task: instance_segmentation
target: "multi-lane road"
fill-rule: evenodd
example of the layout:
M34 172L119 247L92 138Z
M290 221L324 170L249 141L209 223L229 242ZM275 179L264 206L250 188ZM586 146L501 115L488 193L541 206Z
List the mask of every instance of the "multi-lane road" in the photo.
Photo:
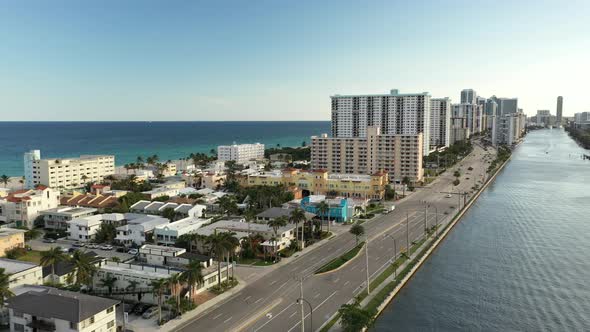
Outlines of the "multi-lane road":
M364 252L339 270L324 275L314 275L314 271L332 259L344 253L355 246L355 237L348 233L343 233L286 265L273 269L248 285L232 297L200 314L176 330L181 331L295 331L301 329L301 307L296 302L300 295L300 284L298 279L303 277L303 297L313 308L313 314L306 303L304 309L306 331L315 331L337 311L342 304L346 303L361 291L365 291L367 271L366 257ZM439 224L447 223L457 210L461 196L453 195L449 198L444 192L470 192L475 183L480 186L488 165L483 159L485 154L492 154L496 151L485 151L480 146L474 145L474 151L453 169L449 170L426 188L422 188L397 204L395 210L391 213L383 215L363 224L368 238L369 276L374 279L390 262L393 254L393 236L399 249L406 246L409 228L410 243L424 236L425 219L428 227L433 226L438 220ZM461 168L461 182L458 187L451 184L454 179L453 173L456 168ZM468 171L468 167L473 167L473 171Z

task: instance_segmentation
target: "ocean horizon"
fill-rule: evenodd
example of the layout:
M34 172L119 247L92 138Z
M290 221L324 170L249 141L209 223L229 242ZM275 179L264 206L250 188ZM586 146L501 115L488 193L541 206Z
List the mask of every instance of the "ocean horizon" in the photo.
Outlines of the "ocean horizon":
M330 132L330 121L2 121L0 128L0 175L17 176L23 175L23 153L33 149L40 149L42 158L77 157L83 154L110 154L115 155L117 166L136 161L137 156L146 156L156 154L163 160L184 158L191 153L202 152L206 153L220 145L250 143L264 143L266 147L283 146L301 146L303 142L309 143L311 136Z

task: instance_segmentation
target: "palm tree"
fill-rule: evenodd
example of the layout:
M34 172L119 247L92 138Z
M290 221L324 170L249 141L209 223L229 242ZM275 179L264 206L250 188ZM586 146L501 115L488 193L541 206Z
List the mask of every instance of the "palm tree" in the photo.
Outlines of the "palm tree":
M108 290L108 296L111 297L112 295L113 288L117 280L118 279L114 277L109 275L106 278L100 279L100 287L106 287Z
M330 228L330 221L329 216L330 208L328 204L324 200L317 205L317 210L321 216L322 222L320 225L320 237L321 239L322 225L324 220L324 216L328 217L327 229L329 234Z
M117 179L113 176L115 175L108 175L104 177L104 180L108 182L110 184L116 180Z
M163 295L167 288L167 283L166 279L158 279L156 280L152 280L150 286L152 287L153 295L157 297L158 299L158 312L159 316L158 323L162 323L162 314L161 310L162 304L162 299Z
M210 250L214 255L217 261L218 269L218 286L221 286L221 262L223 258L226 248L227 244L226 246L224 235L221 233L215 233L208 236L205 243L209 246Z
M198 261L192 261L187 265L187 269L182 275L183 280L188 284L189 290L189 296L192 302L194 302L195 284L197 284L197 288L204 283L204 280L202 272L202 264Z
M273 247L273 254L275 255L275 259L276 261L276 256L278 252L276 244L276 242L278 235L278 229L287 225L289 219L285 216L281 216L270 220L267 224L268 226L272 228L274 233L273 242L274 246Z
M358 224L354 224L350 229L349 232L354 235L356 240L356 244L358 245L358 243L359 237L366 233L363 226Z
M40 262L43 267L51 266L51 281L55 276L55 265L60 262L64 261L68 258L57 246L46 251L41 252L40 257L41 255Z
M77 285L83 284L90 285L92 281L92 278L98 268L92 263L90 256L79 250L76 250L73 254L70 260L74 268L70 274L70 279L75 279L74 284Z
M233 256L234 251L235 253L235 248L239 246L240 243L238 238L236 237L236 233L232 232L224 232L223 234L224 244L226 248L227 256L227 263L226 268L227 276L226 280L229 281L229 267L230 255ZM232 268L232 275L233 273L233 266Z
M298 226L299 222L305 222L306 218L305 213L301 208L297 208L290 212L289 220L291 223L295 223L296 227L296 235L297 237ZM301 238L301 244L304 244L304 232L305 224L303 227ZM300 245L298 243L298 249L301 249ZM297 238L297 242L299 241Z
M13 296L14 296L14 294L10 289L10 284L9 275L5 273L5 269L4 268L0 268L0 309L4 309L4 304L6 300L7 299Z
M4 183L5 187L7 185L10 179L7 175L3 174L4 175L0 176L0 182Z
M143 165L144 161L142 157L141 156L137 156L136 161L137 164L139 165Z
M170 288L172 295L175 300L176 304L176 311L179 315L180 313L180 285L183 280L181 274L179 273L175 273L170 276L166 281L167 286Z

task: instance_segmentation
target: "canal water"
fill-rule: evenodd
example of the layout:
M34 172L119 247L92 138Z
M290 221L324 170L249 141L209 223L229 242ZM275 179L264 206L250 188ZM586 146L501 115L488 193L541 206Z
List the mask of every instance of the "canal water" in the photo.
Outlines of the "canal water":
M386 309L375 323L374 330L383 331L590 331L590 161L580 160L580 154L589 152L581 148L562 130L546 129L529 133L524 142L515 150L511 161L488 188L442 244Z

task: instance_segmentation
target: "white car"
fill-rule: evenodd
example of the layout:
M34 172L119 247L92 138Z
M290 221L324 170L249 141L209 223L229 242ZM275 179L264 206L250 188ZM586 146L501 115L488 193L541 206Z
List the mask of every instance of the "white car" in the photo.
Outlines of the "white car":
M112 246L108 245L104 245L100 246L100 249L105 250L112 250L113 248Z
M127 254L136 255L138 254L138 250L136 249L131 249L127 252L129 253Z

